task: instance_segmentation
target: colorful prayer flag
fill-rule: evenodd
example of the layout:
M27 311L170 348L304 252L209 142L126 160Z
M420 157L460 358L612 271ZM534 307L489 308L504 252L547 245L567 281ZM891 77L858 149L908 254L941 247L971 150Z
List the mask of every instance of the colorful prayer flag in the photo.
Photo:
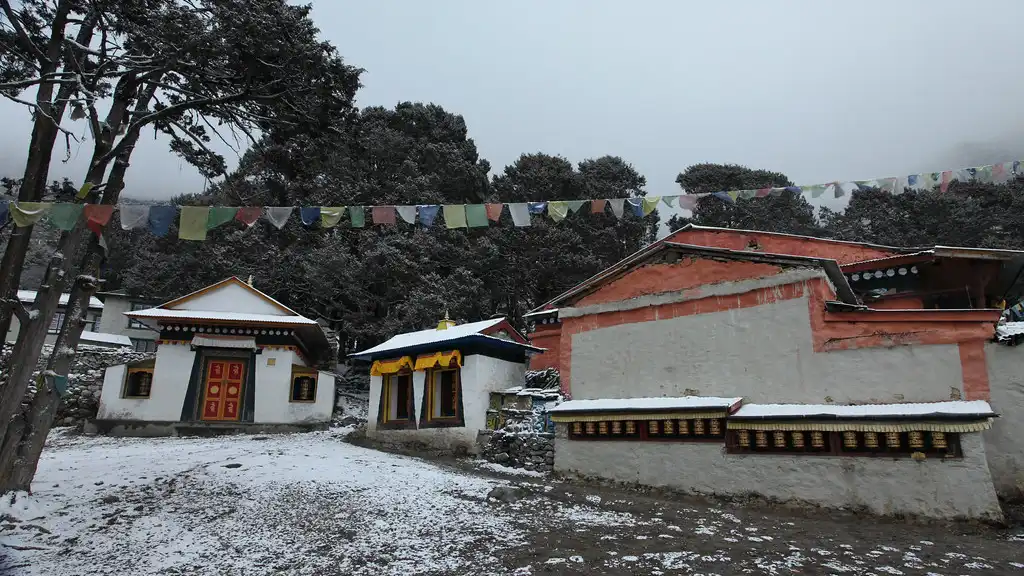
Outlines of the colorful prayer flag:
M608 203L610 206L615 217L619 219L623 218L624 212L624 207L625 199L621 198L617 198L615 199L608 199Z
M548 214L551 219L556 222L559 222L567 216L568 212L568 204L564 201L550 201L548 204Z
M495 222L499 221L501 216L504 205L503 203L487 203L486 206L486 211L488 219Z
M282 229L287 223L295 207L288 206L286 207L265 207L265 217L272 225L278 229Z
M395 208L399 216L405 222L409 224L415 224L416 220L416 205L404 205L402 206L396 206Z
M300 220L305 227L312 227L319 223L321 219L320 206L304 206L299 208L300 212Z
M606 210L607 200L603 199L596 199L591 201L591 214L603 214Z
M574 213L580 210L587 200L572 200L567 202L569 213Z
M83 211L84 205L77 203L60 203L52 206L51 209L47 215L47 219L57 228L64 231L70 231L74 229L78 222Z
M678 195L670 195L668 196L662 196L662 200L667 206L671 208L675 208L675 202L678 198Z
M343 205L339 207L320 207L321 228L332 228L338 225L346 209Z
M16 226L21 227L28 227L33 225L37 222L48 212L52 205L51 203L37 202L15 202L9 205L10 212Z
M919 175L907 175L907 184L909 188L913 189L917 189L920 177Z
M772 191L772 188L768 187L766 188L761 188L756 191L755 197L765 197L770 195Z
M690 211L694 211L697 205L698 199L696 195L687 194L685 195L679 195L679 207Z
M115 206L111 204L86 204L83 210L87 227L98 236L101 236L103 229L111 219Z
M510 214L513 220L514 225L518 227L527 227L531 225L531 219L528 205L525 203L512 203L508 205Z
M803 192L800 186L788 186L784 188L784 190L794 194L799 195Z
M350 206L348 209L350 220L350 226L353 228L361 228L365 227L365 210L364 206Z
M742 190L738 192L737 197L741 199L750 199L755 198L758 190L749 189L751 190Z
M438 205L420 205L418 208L419 220L421 225L425 227L429 227L433 225L440 208Z
M144 226L148 222L149 216L150 206L138 204L119 205L119 217L122 230L130 230Z
M262 214L262 207L242 207L238 209L235 219L249 227L253 226Z
M946 193L952 178L952 171L944 171L941 175L940 193Z
M76 200L84 200L89 194L94 186L94 184L90 182L84 182L79 191L76 195Z
M211 230L235 219L238 211L238 207L211 207L208 217L207 224L207 230Z
M461 228L467 227L465 205L461 204L457 204L455 205L443 205L443 211L446 227L450 229Z
M728 193L724 192L716 192L712 194L712 195L730 204L734 203L734 198L730 197Z
M662 200L660 196L646 196L642 198L642 212L644 216L651 214L657 207L658 203Z
M818 198L823 195L826 189L826 185L814 185L805 187L802 189L812 198Z
M987 165L978 168L975 173L975 177L977 181L984 183L992 183L993 179L993 165Z
M527 203L530 214L543 214L547 206L547 202L529 202Z
M489 223L485 204L469 204L465 206L466 221L469 227L487 227Z
M643 217L643 198L627 198L626 201L633 215L639 217Z
M163 237L167 235L171 225L177 212L177 207L168 205L157 205L150 207L149 214L149 228L152 234L158 237Z
M209 215L209 207L205 206L181 206L179 225L179 238L183 240L198 241L206 240L207 230L207 223Z
M387 205L389 206L373 206L371 212L374 224L379 225L394 225L396 222L396 218L395 211L393 206Z
M993 165L992 170L992 176L993 182L1000 183L1005 181L1007 172L1007 168L1006 163L1001 163Z

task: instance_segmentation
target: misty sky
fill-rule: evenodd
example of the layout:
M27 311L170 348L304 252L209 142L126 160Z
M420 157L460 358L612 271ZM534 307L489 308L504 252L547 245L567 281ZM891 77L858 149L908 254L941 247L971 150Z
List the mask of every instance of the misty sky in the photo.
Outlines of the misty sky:
M366 69L357 104L392 106L401 100L434 102L464 116L480 152L497 173L524 152L560 154L574 162L607 154L620 155L647 177L649 195L677 194L676 174L696 162L730 162L785 172L797 184L882 177L1024 158L1024 40L1019 39L1019 1L834 1L520 0L502 3L473 0L313 0L315 19L326 38L336 45L349 63ZM163 142L145 139L133 157L125 194L136 198L162 198L203 189L203 178L167 151ZM3 100L0 104L0 174L20 176L30 127L26 109ZM57 151L52 176L82 179L88 149L83 147L67 165Z

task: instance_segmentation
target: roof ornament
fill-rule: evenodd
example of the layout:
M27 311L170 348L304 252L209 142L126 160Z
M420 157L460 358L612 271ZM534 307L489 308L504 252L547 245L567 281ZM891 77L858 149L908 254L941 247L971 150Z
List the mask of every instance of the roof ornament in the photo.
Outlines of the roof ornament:
M247 281L248 286L253 287L253 276L250 274Z
M445 330L456 325L456 322L450 319L448 311L446 309L444 318L439 322L437 326L437 330Z

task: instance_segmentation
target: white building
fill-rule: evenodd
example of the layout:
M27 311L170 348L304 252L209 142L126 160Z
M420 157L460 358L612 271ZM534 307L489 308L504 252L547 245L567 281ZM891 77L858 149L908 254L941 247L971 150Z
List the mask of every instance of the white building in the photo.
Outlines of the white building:
M315 368L333 354L327 338L319 323L302 316L239 279L233 277L157 307L125 313L159 333L155 360L137 364L112 366L106 370L95 427L96 431L126 435L169 435L228 429L279 431L325 428L331 419L334 400L334 375Z
M490 394L523 385L528 355L544 351L533 346L503 318L458 325L446 318L434 329L400 334L375 347L353 354L353 358L372 361L367 436L373 439L394 444L422 444L439 451L477 453L477 436L486 429Z
M47 330L47 335L44 342L51 345L55 342L60 329L63 324L70 295L66 293L60 296L57 310ZM92 334L97 326L105 305L99 299L91 297L84 318L86 324L84 330ZM17 290L18 300L27 307L31 307L36 298L37 292L32 290ZM20 329L20 325L17 318L13 316L5 341L12 342L16 341Z

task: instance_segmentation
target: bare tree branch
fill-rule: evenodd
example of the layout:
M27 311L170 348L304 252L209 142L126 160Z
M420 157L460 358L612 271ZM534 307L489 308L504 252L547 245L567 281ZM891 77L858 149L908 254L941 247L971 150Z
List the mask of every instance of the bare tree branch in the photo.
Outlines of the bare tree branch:
M22 27L19 19L11 7L9 0L0 0L0 6L9 20L24 48L33 53L41 65L49 64L50 60L36 44L31 39Z
M28 310L20 300L16 299L8 299L4 300L0 300L0 305L6 308L10 308L15 316L17 317L23 329L27 329L27 325L30 319Z

